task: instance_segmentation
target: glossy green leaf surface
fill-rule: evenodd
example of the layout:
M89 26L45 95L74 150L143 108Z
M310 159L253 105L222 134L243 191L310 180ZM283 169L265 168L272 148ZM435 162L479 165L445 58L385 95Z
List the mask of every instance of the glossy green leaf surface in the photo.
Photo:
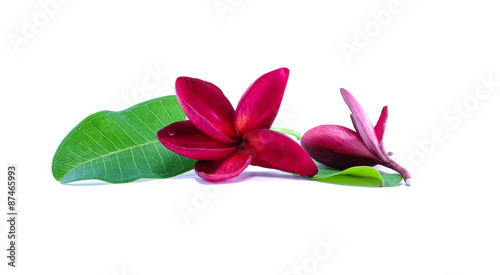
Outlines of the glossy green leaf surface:
M323 182L330 183L354 186L371 187L390 187L399 185L402 179L401 175L397 174L391 174L379 171L372 167L366 166L359 166L353 167L343 170L337 170L320 165L318 174L309 179Z
M158 140L156 134L158 130L176 121L185 120L185 116L175 96L165 96L137 104L120 112L104 111L90 115L77 125L63 140L59 146L53 158L52 167L53 177L62 183L67 183L82 180L95 179L113 183L124 183L143 178L165 178L174 176L193 169L196 160L186 158L172 152L163 146Z

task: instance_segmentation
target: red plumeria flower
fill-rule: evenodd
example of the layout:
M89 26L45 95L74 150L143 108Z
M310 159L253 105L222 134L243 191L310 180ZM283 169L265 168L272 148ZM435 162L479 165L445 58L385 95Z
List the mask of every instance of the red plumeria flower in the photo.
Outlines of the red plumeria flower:
M395 170L402 175L406 183L409 184L411 176L405 169L393 161L385 151L382 141L388 114L386 105L382 110L380 117L374 128L367 115L355 98L346 89L341 89L342 96L352 112L351 117L356 132L346 127L335 125L323 125L315 127L304 134L301 143L310 156L319 162L334 168L344 169L355 166L373 166L379 164Z
M211 181L219 181L235 177L251 164L263 167L276 169L307 176L314 176L318 171L317 167L304 149L296 142L284 134L269 129L277 115L284 93L290 70L282 68L266 74L257 79L247 90L241 99L235 111L231 104L219 88L208 82L199 79L184 77L179 77L176 81L176 92L180 105L190 120L175 122L160 130L157 134L160 142L171 151L186 157L199 160L195 165L195 172L204 179Z

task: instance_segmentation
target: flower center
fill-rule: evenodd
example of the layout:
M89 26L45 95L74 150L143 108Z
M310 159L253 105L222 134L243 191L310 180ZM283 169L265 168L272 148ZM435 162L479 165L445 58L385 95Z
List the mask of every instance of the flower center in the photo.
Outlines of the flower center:
M242 138L239 138L237 142L238 142L237 150L244 150L242 149L247 148L247 141Z

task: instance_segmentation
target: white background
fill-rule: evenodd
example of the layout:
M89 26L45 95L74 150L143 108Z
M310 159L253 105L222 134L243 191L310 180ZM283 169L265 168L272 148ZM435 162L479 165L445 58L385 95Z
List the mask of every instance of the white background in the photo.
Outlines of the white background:
M0 274L105 274L109 275L172 274L299 274L296 268L305 274L426 274L430 275L499 274L500 246L498 156L499 85L484 88L479 78L500 82L499 6L492 1L366 1L226 1L69 1L50 7L50 17L42 6L49 0L33 1L1 1L0 10L1 170L5 178L7 164L18 164L19 177L18 269L9 268L6 263L7 223L0 223ZM260 75L280 67L288 67L291 73L277 125L302 131L324 123L351 126L350 113L338 91L342 86L352 92L375 122L383 105L390 106L384 146L414 175L412 187L364 188L325 184L298 179L281 172L251 168L223 188L206 186L193 172L171 179L145 181L119 185L85 186L63 186L51 176L51 160L60 141L83 117L101 110L119 110L129 106L123 99L129 97L132 103L173 93L174 78L183 75L204 79L219 86L235 106L246 88ZM171 73L161 77L155 88L139 95L136 89L151 68ZM0 209L6 210L6 180L1 180ZM35 33L21 33L29 22L39 24ZM197 215L182 216L181 207L195 207ZM317 240L335 243L328 255ZM230 5L231 9L219 14L213 3ZM346 56L340 45L355 47L356 52ZM378 24L375 17L392 12ZM369 36L363 40L357 29ZM441 136L431 141L436 130Z

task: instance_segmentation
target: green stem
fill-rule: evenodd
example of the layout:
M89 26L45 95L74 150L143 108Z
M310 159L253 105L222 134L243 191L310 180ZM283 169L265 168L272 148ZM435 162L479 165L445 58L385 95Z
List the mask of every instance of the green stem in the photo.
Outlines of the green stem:
M293 136L299 141L301 140L302 134L301 136L300 132L294 130L283 128L281 128L271 127L271 131L272 130L285 134Z

